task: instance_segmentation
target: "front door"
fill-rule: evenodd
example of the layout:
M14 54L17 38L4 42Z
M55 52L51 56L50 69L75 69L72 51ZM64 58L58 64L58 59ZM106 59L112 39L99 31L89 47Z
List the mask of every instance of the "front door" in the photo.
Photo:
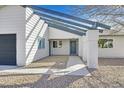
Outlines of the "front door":
M52 44L50 40L49 41L49 56L51 56L51 44Z
M76 48L76 41L70 41L70 55L77 55Z

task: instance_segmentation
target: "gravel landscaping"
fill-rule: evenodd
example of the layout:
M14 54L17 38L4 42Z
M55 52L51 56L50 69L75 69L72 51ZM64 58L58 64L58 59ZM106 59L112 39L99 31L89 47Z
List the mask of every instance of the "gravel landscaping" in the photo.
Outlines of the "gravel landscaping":
M98 87L102 88L101 87L109 88L111 87L116 88L120 87L124 88L124 67L121 62L124 62L124 60L119 61L119 64L116 66L115 64L114 66L116 60L116 64L117 64L118 61L117 60L113 59L99 59L99 69L95 70L96 69L87 69L91 72L92 76L88 77L78 76L67 76L69 75L64 76L46 75L32 75L16 74L12 73L14 74L1 73L0 78L0 87L23 87L40 88L73 88L85 88L89 87L91 88ZM109 62L108 64L105 62Z
M1 88L8 87L8 88L11 87L9 88L13 87L17 88L18 87L29 87L27 86L33 87L31 86L35 83L33 82L37 82L42 76L40 75L38 75L26 74L27 75L14 73L9 74L11 73L0 73L1 74L0 77L0 86Z
M47 57L41 60L37 61L34 62L27 66L25 67L28 68L53 68L62 69L66 68L67 63L69 56L50 56L48 57Z

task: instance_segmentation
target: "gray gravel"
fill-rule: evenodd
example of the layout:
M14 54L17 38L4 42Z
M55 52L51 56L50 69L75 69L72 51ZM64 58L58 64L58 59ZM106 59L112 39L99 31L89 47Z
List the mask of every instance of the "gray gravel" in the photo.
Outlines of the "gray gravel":
M100 66L98 70L88 69L91 73L92 75L91 77L75 76L63 76L45 75L30 75L18 74L14 74L14 73L9 75L8 73L1 73L0 78L0 87L22 87L39 88L71 88L85 88L89 87L91 88L98 87L111 88L116 88L120 87L124 88L124 66L116 66L111 64L111 65L104 66L103 63ZM108 60L109 62L109 59ZM99 61L100 63L100 60Z

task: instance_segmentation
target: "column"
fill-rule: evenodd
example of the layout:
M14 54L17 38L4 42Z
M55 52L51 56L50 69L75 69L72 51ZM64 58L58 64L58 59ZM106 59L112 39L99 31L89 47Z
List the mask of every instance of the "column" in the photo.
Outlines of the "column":
M86 34L87 42L87 64L88 68L98 68L98 45L99 31L97 30L88 30Z

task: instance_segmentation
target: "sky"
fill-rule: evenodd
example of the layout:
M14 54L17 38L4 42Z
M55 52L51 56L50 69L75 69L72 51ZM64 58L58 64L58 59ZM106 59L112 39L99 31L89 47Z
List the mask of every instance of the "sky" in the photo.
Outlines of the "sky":
M38 7L44 7L45 8L61 12L66 14L69 14L77 17L81 17L81 18L88 18L88 16L87 15L78 15L77 12L74 12L74 10L71 8L74 7L74 5L38 5ZM83 5L82 6L83 6ZM72 13L73 12L73 13Z
M47 8L48 9L61 12L64 13L78 17L80 17L84 19L92 20L93 21L97 21L97 19L101 19L102 19L100 15L100 18L98 16L96 20L95 18L91 18L89 14L85 13L81 14L80 12L79 16L77 13L81 11L79 11L76 13L77 10L72 10L75 8L72 8L76 6L70 5L36 5L39 7ZM112 25L110 24L114 22L108 22L110 23L106 22L102 22L105 24ZM85 10L84 6L85 7L84 5L78 7L79 9L83 8L82 9L84 8ZM81 8L79 8L79 7L80 7Z
M69 14L71 11L70 7L72 6L66 5L41 5L37 7L42 7L53 10L65 13Z

